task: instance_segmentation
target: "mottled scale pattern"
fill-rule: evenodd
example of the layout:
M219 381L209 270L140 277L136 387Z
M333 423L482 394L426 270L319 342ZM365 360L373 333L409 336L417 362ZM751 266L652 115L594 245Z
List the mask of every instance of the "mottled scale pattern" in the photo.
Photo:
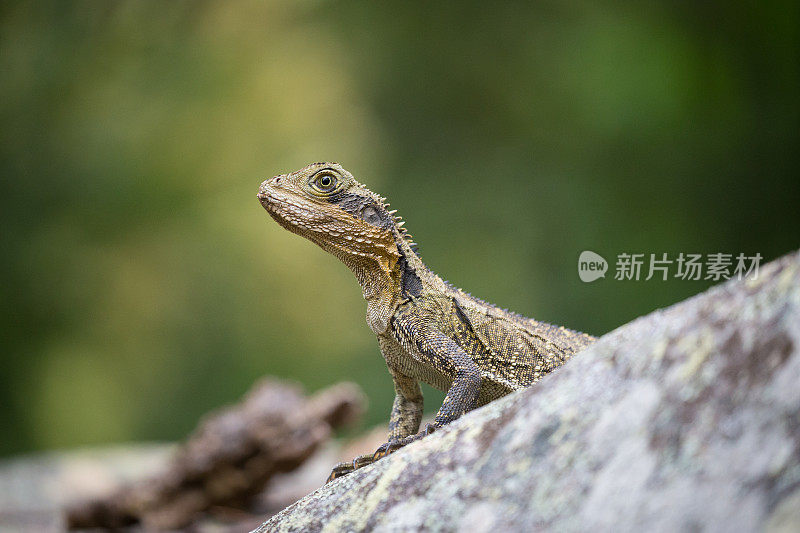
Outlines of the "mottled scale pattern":
M363 456L337 466L330 477L334 478L367 464L459 417L470 410L511 392L532 385L596 339L592 336L518 315L478 299L444 281L424 265L402 220L382 197L369 190L338 164L322 162L266 180L261 185L258 196L263 207L284 228L308 239L339 259L355 274L367 304L367 323L376 335L382 353L393 379L396 394L390 417L388 442L373 455ZM418 434L423 407L420 380L448 393L433 423Z
M595 337L562 327L526 318L506 311L448 287L448 293L423 296L415 299L405 308L398 309L398 315L414 313L422 315L421 321L432 324L445 335L453 340L478 367L481 377L481 388L478 406L508 393L531 385L565 362L575 353L593 342ZM433 365L422 363L410 357L405 371L437 388L447 390L455 376L453 366L440 358ZM413 351L413 346L408 346L407 351Z

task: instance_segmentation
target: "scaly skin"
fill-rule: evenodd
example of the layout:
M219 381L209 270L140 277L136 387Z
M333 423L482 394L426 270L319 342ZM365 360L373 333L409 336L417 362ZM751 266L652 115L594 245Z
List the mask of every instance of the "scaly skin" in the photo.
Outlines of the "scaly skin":
M414 251L414 244L394 211L389 211L385 199L370 191L339 165L332 163L315 163L293 173L276 176L261 183L258 196L263 207L284 228L310 240L338 258L355 274L367 304L367 323L375 334L393 379L396 394L390 418L388 442L375 452L338 465L332 471L329 481L370 463L456 419L465 413L511 392L531 385L594 341L590 335L541 322L498 308L452 286L428 269ZM422 381L448 393L433 423L418 433L424 404L418 381Z

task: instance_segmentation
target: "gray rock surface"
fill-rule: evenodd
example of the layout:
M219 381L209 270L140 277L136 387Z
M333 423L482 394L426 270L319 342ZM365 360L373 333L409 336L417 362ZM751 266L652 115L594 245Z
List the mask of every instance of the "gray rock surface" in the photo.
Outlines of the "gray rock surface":
M800 255L796 253L762 267L757 280L732 281L665 310L652 313L610 333L534 387L502 398L380 461L321 488L274 516L256 531L538 531L800 531Z

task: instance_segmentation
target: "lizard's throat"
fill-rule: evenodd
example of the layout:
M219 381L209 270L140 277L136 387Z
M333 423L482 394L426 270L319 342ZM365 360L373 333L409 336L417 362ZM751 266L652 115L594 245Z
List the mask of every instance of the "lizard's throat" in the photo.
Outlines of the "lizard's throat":
M354 256L341 251L341 256L334 251L330 251L335 255L352 271L361 287L364 300L385 299L385 294L391 293L398 284L394 271L397 261L396 257L372 256L367 257L358 255Z

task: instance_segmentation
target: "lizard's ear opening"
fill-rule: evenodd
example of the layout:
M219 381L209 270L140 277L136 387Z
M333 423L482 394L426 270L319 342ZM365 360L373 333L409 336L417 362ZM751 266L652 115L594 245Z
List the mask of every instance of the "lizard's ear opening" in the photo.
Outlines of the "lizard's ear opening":
M364 221L370 224L377 226L381 226L384 221L384 217L381 216L375 208L371 206L366 206L362 211L361 215Z

